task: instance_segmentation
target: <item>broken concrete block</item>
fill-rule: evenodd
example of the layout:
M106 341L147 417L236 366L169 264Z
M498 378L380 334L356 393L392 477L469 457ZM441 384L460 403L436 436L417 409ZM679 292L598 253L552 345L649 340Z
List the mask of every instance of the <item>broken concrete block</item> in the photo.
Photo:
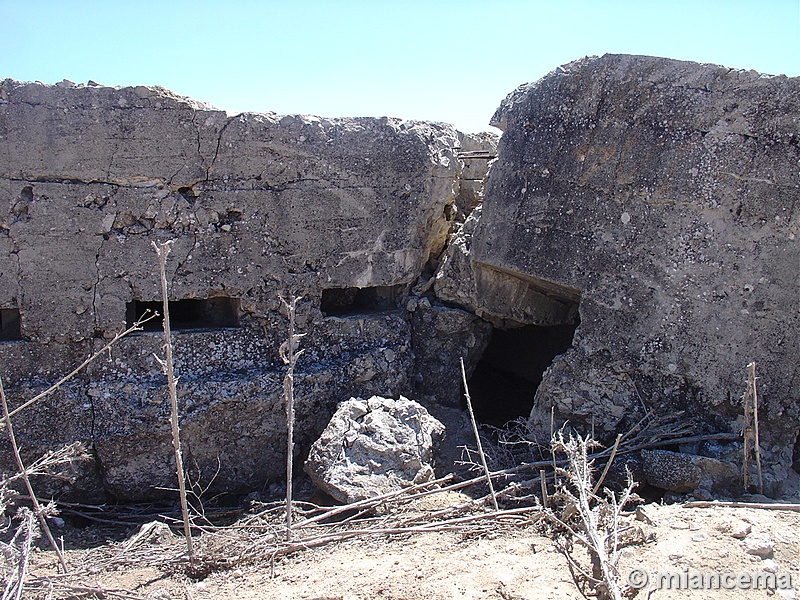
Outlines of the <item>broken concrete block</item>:
M355 398L342 402L319 439L313 444L304 468L317 486L340 502L349 503L373 497L433 479L433 456L434 446L444 432L444 426L417 403L401 396L399 400L374 396L366 400Z
M785 383L796 379L800 362L797 266L800 262L797 173L800 78L774 77L716 66L643 56L609 55L578 60L510 93L492 120L504 132L485 185L481 215L465 225L437 276L436 290L442 297L502 325L503 319L529 324L579 323L571 349L552 363L537 392L529 424L541 441L549 440L552 408L558 426L563 422L601 436L631 428L652 408L660 415L683 410L712 431L735 430L746 363L757 362L760 394L767 401L760 424L765 464L773 464L775 482L791 467L800 413L800 389Z
M769 533L752 533L746 536L743 541L744 548L747 553L758 557L762 559L769 559L773 557L774 551L774 543Z
M644 449L641 453L642 457L642 465L645 482L657 488L678 493L685 493L693 491L700 483L702 474L700 469L695 465L689 456L673 452L658 450L648 451Z

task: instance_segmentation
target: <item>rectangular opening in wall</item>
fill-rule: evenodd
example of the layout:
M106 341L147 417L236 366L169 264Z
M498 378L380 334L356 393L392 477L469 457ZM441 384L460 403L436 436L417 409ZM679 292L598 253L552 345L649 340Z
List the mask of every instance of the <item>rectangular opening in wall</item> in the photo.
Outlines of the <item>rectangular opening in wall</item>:
M239 299L224 297L216 297L205 299L189 299L169 301L170 325L173 330L186 330L234 328L239 326ZM146 311L160 315L148 321L143 325L145 331L160 331L163 327L163 319L161 315L163 307L160 301L151 302L147 301L134 300L126 304L126 320L128 327L144 316Z
M15 308L2 308L0 311L0 340L4 341L17 340L21 340L22 338L21 334L20 315L19 310Z
M405 291L405 284L396 286L380 286L364 288L331 288L322 290L321 310L324 316L345 316L381 313L396 310L398 301Z

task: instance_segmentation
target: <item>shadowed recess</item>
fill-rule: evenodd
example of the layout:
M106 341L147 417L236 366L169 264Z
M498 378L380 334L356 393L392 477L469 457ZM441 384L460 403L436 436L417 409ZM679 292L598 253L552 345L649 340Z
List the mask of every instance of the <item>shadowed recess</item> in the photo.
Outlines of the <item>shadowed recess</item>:
M179 330L232 328L239 327L239 299L224 297L216 297L205 299L189 299L169 301L170 323L171 329ZM134 300L126 304L126 321L129 328L134 322L142 318L148 310L152 313L158 313L157 317L146 322L143 326L145 331L157 331L163 329L162 302Z
M571 345L578 323L549 326L532 325L510 329L493 329L491 339L468 382L476 418L480 422L500 427L511 420L521 417L528 418L532 409L535 395L545 371L552 363L555 357L565 352Z
M2 308L0 311L0 340L6 341L13 340L18 340L22 339L20 321L20 314L18 309L14 308Z

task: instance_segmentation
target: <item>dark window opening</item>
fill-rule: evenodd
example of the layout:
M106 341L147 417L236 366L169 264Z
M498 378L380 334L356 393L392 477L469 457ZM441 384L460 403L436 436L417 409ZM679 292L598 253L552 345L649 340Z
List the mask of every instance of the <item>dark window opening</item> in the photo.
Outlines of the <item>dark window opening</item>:
M239 300L234 298L219 297L204 299L189 299L169 301L170 325L172 329L178 330L232 328L239 327ZM134 322L144 317L146 310L151 314L158 313L158 316L149 320L143 324L144 331L158 331L163 329L162 302L158 301L154 302L134 300L126 305L126 321L129 328Z
M322 291L321 310L324 316L342 316L381 313L397 309L397 302L404 292L405 286L383 286L364 288L330 288Z
M509 329L493 329L491 339L468 382L472 402L476 418L479 422L500 427L519 417L528 418L532 409L535 394L542 380L544 372L552 363L555 357L567 351L571 345L578 323L550 326L537 326L533 325Z
M15 308L4 308L0 310L0 340L6 341L13 340L22 340L21 329L21 323L19 310Z

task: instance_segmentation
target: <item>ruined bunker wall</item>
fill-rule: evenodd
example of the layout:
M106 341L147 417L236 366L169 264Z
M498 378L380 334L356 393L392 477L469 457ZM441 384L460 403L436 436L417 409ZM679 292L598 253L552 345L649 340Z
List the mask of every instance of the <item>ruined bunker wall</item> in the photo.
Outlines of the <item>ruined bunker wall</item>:
M297 319L306 352L297 372L298 452L317 437L338 402L354 395L396 395L413 390L413 358L409 315L390 303L340 315L325 314L321 303L327 290L375 288L405 290L414 285L433 256L441 252L455 214L455 196L463 163L458 160L459 134L447 125L385 119L322 119L314 117L243 114L234 117L158 88L60 87L4 81L0 87L0 297L5 335L0 344L2 375L14 404L44 389L105 343L140 308L160 299L151 241L175 240L167 271L173 301L195 302L189 327L175 333L187 461L202 484L214 479L215 489L236 493L260 488L283 474L282 368L277 350L286 332L277 296L303 295ZM161 337L154 331L130 337L38 407L18 415L22 442L31 455L64 442L83 441L95 457L76 474L85 489L125 500L152 499L158 486L171 487L172 471L162 373L152 353L161 353ZM214 306L236 307L236 319L201 319Z
M757 361L763 401L762 432L778 480L781 469L790 465L798 415L798 307L797 266L800 262L797 165L800 158L800 80L657 58L608 55L576 61L509 95L495 115L495 124L504 129L496 161L488 176L482 212L464 243L454 245L448 264L437 280L437 288L462 305L527 322L513 302L501 312L474 291L491 271L528 283L546 295L572 290L580 293L580 324L573 347L550 367L537 394L531 424L549 436L551 405L559 420L609 433L623 429L651 408L664 415L681 409L710 427L735 429L746 363ZM471 278L474 284L466 291L451 282ZM541 302L541 319L546 321L551 307ZM501 278L490 276L487 283L507 287Z

